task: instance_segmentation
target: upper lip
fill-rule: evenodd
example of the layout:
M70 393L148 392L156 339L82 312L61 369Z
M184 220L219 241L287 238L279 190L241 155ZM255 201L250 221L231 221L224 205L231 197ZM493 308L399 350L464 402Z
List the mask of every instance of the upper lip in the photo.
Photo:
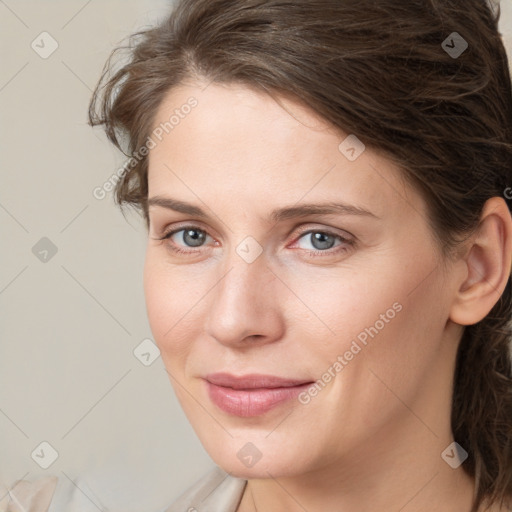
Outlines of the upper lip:
M249 374L241 376L236 376L226 373L214 373L206 376L205 379L212 384L235 389L243 389L274 388L291 387L314 382L306 379L289 379L271 375Z

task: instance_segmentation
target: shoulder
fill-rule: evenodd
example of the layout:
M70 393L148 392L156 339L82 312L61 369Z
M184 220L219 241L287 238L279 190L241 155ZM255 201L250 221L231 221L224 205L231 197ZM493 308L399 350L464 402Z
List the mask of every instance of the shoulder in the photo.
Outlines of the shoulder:
M216 467L205 475L190 488L186 491L168 508L163 512L187 512L212 511L235 512L243 494L247 481L245 480L233 477L218 467Z
M50 475L36 477L30 480L19 480L8 482L0 481L0 512L15 510L21 510L29 512L60 512L64 511L96 512L101 509L101 503L84 481L79 478L75 480Z
M0 481L0 511L18 510L18 506L23 510L47 510L54 495L58 483L58 479L55 475L50 477L43 477L32 481L24 480L18 480L10 484L6 484Z
M119 496L101 494L101 498L90 488L85 480L80 478L74 480L52 476L47 476L30 480L20 480L9 483L5 482L0 477L0 512L10 511L12 506L22 506L24 510L31 511L60 512L64 511L95 512L99 510L110 510L110 506L106 504L104 500L118 501ZM247 482L248 481L233 477L216 466L186 491L172 504L161 512L236 512ZM115 510L123 510L120 506Z

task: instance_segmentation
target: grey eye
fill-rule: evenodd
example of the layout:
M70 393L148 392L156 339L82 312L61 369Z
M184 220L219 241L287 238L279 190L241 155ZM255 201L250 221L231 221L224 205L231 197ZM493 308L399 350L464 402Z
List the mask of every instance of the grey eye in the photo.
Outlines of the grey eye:
M311 250L326 250L330 249L335 246L336 240L341 237L324 232L318 231L312 231L304 234L300 239L301 243L301 248ZM304 240L309 243L310 247L302 245Z
M196 247L201 246L204 242L206 238L206 234L204 231L196 229L192 229L184 229L177 232L174 234L183 233L181 239L185 245L192 247Z

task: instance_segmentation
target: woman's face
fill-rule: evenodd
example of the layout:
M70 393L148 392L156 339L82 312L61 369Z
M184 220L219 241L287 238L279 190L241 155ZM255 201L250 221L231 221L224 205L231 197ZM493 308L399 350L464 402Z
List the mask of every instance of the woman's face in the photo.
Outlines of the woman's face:
M452 290L449 274L443 270L426 217L425 204L416 191L403 183L393 163L326 124L309 110L282 97L286 110L270 97L239 85L185 85L171 91L160 107L154 126L149 161L149 201L150 229L144 275L145 294L150 325L178 399L203 445L217 464L234 475L248 477L291 475L319 470L342 460L375 463L394 441L443 439L449 426L451 383L459 327L448 321Z

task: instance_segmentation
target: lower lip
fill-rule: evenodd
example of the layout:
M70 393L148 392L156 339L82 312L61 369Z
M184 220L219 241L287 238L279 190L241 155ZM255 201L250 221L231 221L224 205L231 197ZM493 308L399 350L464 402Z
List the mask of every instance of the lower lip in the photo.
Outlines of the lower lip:
M300 393L308 389L313 383L307 383L302 385L296 386L276 388L262 388L251 390L236 390L231 388L215 385L206 381L209 396L212 402L225 412L240 417L251 417L261 415L283 403L298 397Z

